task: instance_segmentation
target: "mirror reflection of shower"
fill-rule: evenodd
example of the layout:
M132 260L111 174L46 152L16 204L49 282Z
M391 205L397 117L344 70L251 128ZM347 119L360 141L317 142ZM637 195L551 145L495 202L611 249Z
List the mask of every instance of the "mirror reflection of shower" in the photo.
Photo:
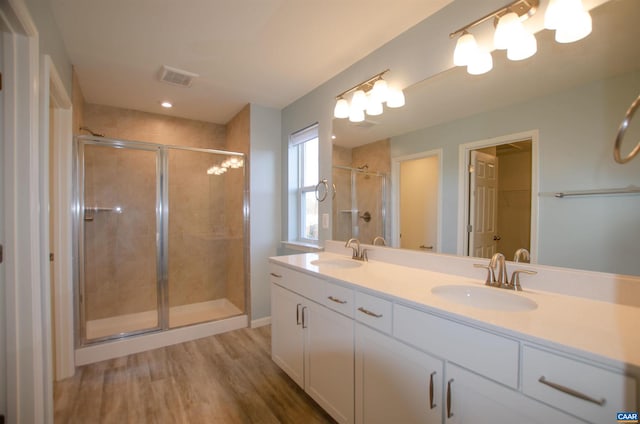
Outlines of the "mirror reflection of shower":
M389 140L383 140L364 146L351 148L334 145L333 158L332 180L336 188L333 200L333 240L346 240L357 237L362 243L373 244L375 237L387 238L389 232L387 220L388 198L388 176L390 172L389 149Z

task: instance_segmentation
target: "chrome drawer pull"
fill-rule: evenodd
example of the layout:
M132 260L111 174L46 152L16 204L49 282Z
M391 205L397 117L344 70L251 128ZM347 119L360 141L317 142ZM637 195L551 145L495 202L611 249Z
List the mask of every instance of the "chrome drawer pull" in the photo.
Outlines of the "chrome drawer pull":
M270 275L276 278L282 278L282 275L271 272Z
M328 299L334 302L341 304L346 304L347 302L346 300L342 300L334 297L332 296L328 296Z
M549 381L543 376L541 376L538 381L543 384L562 392L586 401L602 406L607 402L605 398L598 400L591 397L582 393L562 385Z
M430 409L434 409L437 405L434 402L434 375L435 377L436 372L432 372L430 375L429 395L430 401Z
M359 307L358 310L363 313L370 316L377 318L380 318L384 315L380 314L377 314L364 308L365 307Z
M299 302L296 306L296 324L299 325L301 324L300 315L300 309L302 305Z

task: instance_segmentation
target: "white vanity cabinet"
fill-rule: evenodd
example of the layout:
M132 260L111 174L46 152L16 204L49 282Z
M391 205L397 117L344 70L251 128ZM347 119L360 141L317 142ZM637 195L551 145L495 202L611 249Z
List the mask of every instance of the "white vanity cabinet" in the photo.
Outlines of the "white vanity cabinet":
M377 424L400 423L406 424L421 423L433 424L442 422L443 394L442 390L443 372L443 361L408 346L384 334L358 323L356 327L356 355L355 359L356 369L356 424Z
M273 265L271 271L272 347L272 359L323 408L339 423L354 423L354 324L353 319L319 304L326 295L325 281ZM340 303L329 300L343 309L347 303ZM330 295L335 299L344 301L338 294ZM285 286L295 289L300 293L295 293Z

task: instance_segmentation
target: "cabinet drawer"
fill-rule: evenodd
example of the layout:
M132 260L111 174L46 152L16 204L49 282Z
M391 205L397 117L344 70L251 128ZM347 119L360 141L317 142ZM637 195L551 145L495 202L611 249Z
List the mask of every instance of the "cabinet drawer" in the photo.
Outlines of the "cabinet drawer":
M452 362L472 370L477 373L516 389L518 385L519 342L481 330L477 329L407 307L396 304L394 308L394 317L393 332L395 337L425 351L447 359Z
M331 282L326 282L324 286L325 290L323 300L323 304L327 307L345 315L353 319L354 299L354 290L345 287Z
M392 305L391 301L360 292L356 292L355 309L355 314L356 320L385 333L391 334L392 320L391 321L392 309Z
M271 282L279 285L312 300L323 303L324 289L325 281L297 271L275 264L270 264L269 268L270 272L269 278Z
M567 357L545 351L528 346L524 346L523 353L523 360L522 389L525 394L570 413L590 422L598 423L611 422L617 412L626 411L636 411L636 382L633 378Z

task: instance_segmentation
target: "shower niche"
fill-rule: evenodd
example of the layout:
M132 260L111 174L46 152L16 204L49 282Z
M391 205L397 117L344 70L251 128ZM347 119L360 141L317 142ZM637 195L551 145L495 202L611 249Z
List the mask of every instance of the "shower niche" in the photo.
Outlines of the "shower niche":
M245 156L241 153L108 139L98 137L78 136L76 140L77 161L76 200L76 231L77 285L76 295L78 341L81 346L145 333L162 331L246 314L247 280L247 190L245 174Z

